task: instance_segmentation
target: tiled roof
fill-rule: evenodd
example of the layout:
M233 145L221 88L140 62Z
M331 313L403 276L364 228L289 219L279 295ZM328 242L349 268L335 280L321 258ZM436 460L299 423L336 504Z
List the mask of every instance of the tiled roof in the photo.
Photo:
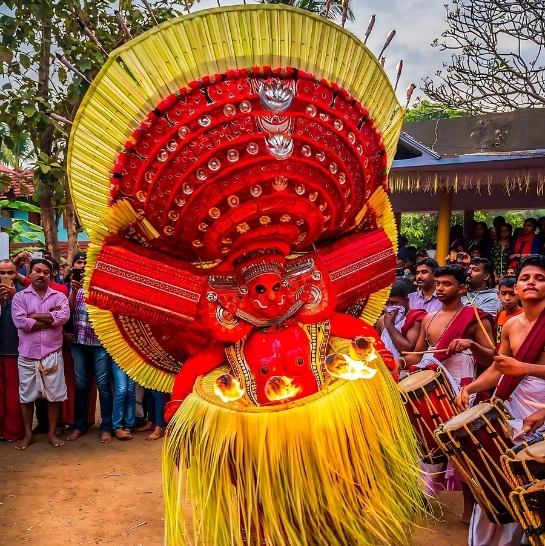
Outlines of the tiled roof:
M31 171L18 172L10 168L0 164L0 173L8 173L10 176L10 186L6 187L0 197L0 199L8 198L8 191L12 190L13 194L9 196L10 197L29 197L33 195L35 189L32 180L34 176L33 172Z

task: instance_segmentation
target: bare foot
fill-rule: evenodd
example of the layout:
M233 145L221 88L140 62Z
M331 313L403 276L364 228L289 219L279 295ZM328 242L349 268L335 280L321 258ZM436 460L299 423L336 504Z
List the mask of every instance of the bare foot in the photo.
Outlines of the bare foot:
M152 441L157 440L164 436L164 427L156 426L154 430L146 439L148 441Z
M64 445L64 441L60 439L57 435L53 434L54 435L48 434L47 437L47 441L53 445L55 447L60 447Z
M58 437L62 435L65 429L64 430L64 426L57 426L55 430L55 435Z
M100 439L101 443L110 443L112 440L112 434L109 432L103 432Z
M32 435L29 437L25 436L21 441L15 444L15 449L22 450L26 450L28 447L33 441L33 437Z
M123 427L123 431L127 433L128 434L128 438L126 439L133 439L133 437L130 429L124 428Z
M114 431L115 436L120 440L128 440L132 439L132 437L129 432L126 431L122 429L118 429Z
M84 434L84 433L76 429L70 433L67 437L67 441L74 441L76 440Z
M147 421L145 425L138 427L137 426L134 430L134 432L143 432L150 431L154 430L154 425L151 421Z

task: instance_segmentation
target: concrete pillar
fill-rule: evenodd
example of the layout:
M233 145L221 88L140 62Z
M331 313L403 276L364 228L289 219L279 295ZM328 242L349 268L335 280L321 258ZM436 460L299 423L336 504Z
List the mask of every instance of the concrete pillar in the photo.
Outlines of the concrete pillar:
M452 192L450 192L445 189L441 189L439 195L439 206L438 221L437 236L436 259L440 265L445 265L450 245L450 232L452 208Z

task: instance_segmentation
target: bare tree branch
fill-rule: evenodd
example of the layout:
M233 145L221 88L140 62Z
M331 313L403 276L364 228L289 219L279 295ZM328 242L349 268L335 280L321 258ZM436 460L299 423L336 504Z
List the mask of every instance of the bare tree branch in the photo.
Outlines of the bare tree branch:
M522 108L545 106L545 2L536 0L450 0L450 4L445 4L448 29L431 44L443 51L453 52L450 59L433 78L425 78L423 89L430 99L452 108L464 109L477 113L512 110Z

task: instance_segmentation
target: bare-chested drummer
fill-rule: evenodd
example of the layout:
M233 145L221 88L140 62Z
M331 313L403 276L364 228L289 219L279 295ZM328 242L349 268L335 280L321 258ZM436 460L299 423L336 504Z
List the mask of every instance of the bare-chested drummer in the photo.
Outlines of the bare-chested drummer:
M473 308L464 305L461 301L467 290L467 275L464 267L456 264L436 268L435 273L437 298L441 301L441 310L429 314L423 319L420 335L415 348L415 353L407 355L398 360L402 369L415 365L423 366L430 364L439 364L447 371L456 391L462 386L470 383L475 379L476 359L480 362L492 360L494 353L487 339L493 339L493 329L494 319L489 315L481 311L478 312L486 334L479 325ZM422 352L430 352L422 357Z
M517 281L515 289L522 303L523 313L512 317L503 326L499 351L499 355L480 362L492 364L475 382L463 388L458 397L457 402L462 409L468 408L470 395L493 388L498 383L495 397L502 399L515 419L522 420L526 431L533 432L542 425L545 418L545 411L535 412L536 406L545 405L545 256L532 255L522 260L517 270ZM506 546L521 544L522 529L513 530L516 524L497 526L487 521L477 506L472 519L469 543L473 546L492 546L499 544Z
M462 298L467 292L467 275L464 266L454 264L437 268L434 273L436 281L436 293L442 308L434 313L428 314L423 320L420 335L415 348L416 353L429 351L429 354L410 354L397 360L402 369L415 365L421 367L438 365L442 367L450 381L455 392L463 385L467 385L475 379L476 371L476 360L482 362L484 358L491 361L494 353L486 337L493 338L493 316L477 310L486 333L481 328L478 323L474 308L463 305ZM450 464L445 468L443 464L429 464L421 462L421 467L425 473L424 478L429 494L436 494L443 488L450 490L464 490L464 508L462 520L466 525L470 522L474 502L470 489L461 480Z

